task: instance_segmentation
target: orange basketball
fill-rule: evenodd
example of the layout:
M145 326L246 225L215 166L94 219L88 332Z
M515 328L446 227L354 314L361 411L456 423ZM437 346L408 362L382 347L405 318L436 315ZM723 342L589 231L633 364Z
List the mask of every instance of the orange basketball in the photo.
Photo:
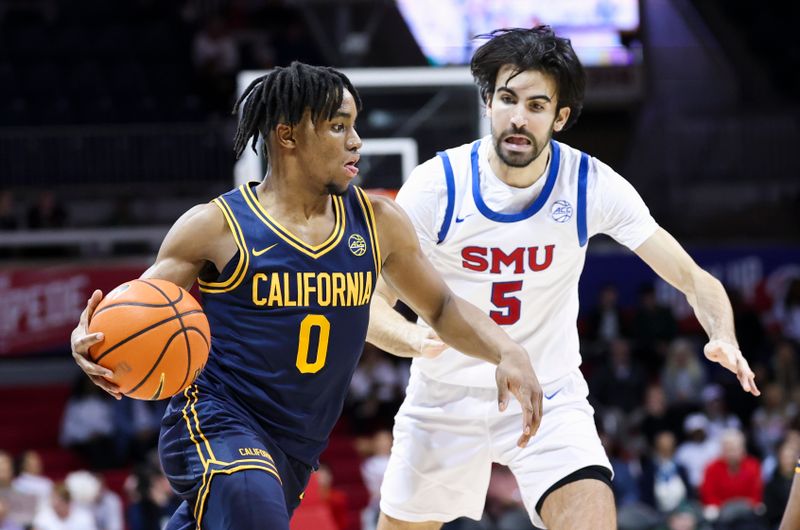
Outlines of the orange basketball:
M95 310L89 325L89 333L104 332L104 340L89 349L89 359L113 371L111 381L117 384L123 394L133 398L148 400L164 399L182 391L193 382L205 365L210 349L210 331L207 319L200 305L186 290L168 281L155 279L135 279L119 286L107 294Z

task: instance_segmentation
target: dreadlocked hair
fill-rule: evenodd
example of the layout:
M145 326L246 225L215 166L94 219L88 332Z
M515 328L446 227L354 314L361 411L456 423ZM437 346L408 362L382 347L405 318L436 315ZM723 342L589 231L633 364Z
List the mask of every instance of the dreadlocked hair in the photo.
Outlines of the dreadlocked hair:
M294 125L300 122L307 109L313 124L322 119L330 120L342 104L344 90L348 90L355 100L357 109L361 110L361 99L348 78L340 72L330 67L314 66L295 61L287 67L277 67L269 73L254 80L245 90L234 106L232 114L238 114L242 107L242 111L234 141L234 152L238 159L252 138L252 148L255 152L259 134L266 141L269 134L280 123Z

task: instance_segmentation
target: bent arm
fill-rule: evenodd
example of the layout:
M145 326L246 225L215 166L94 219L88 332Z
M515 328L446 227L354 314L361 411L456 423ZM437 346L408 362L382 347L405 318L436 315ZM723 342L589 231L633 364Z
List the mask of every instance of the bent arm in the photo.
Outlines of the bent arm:
M411 223L396 204L384 198L373 198L381 246L384 251L382 277L390 288L439 334L442 340L463 353L495 364L499 363L504 353L522 349L484 313L452 292L421 250ZM385 317L389 314L384 311L389 302L384 288L383 302L377 299L379 310L377 315ZM399 322L395 317L375 324L384 328L381 333L390 334L386 329Z
M397 299L396 295L383 279L379 278L370 308L370 320L366 340L380 349L400 357L408 357L431 356L445 348L431 336L431 332L426 328L409 321L400 313L394 309Z
M699 267L683 248L669 233L662 229L658 230L634 251L662 278L685 295L696 316L709 338L709 342L704 349L706 356L722 365L737 375L744 390L758 396L759 392L754 381L754 375L739 349L735 333L733 311L725 289L719 281L706 271Z
M204 265L211 261L219 272L235 254L236 248L234 240L218 207L211 203L195 206L182 215L171 228L163 241L154 264L143 273L141 277L168 280L188 290L192 287Z
M506 410L510 392L519 400L523 410L523 433L518 442L519 447L526 445L529 439L538 429L542 414L542 392L527 353L481 310L454 294L445 283L422 252L415 232L408 218L394 202L384 198L373 198L383 257L383 277L390 288L438 333L443 341L466 354L498 365L495 375L500 410Z
M213 262L219 271L235 253L235 243L226 226L223 216L217 207L212 204L206 204L193 207L177 220L163 241L155 263L142 274L141 278L154 278L168 280L187 289L191 288L204 264L208 261ZM104 340L102 333L89 334L88 329L93 313L102 300L103 294L100 290L95 290L90 297L77 325L71 333L71 346L73 359L95 384L116 398L120 399L119 387L109 379L114 375L111 371L89 360L88 351L91 346Z

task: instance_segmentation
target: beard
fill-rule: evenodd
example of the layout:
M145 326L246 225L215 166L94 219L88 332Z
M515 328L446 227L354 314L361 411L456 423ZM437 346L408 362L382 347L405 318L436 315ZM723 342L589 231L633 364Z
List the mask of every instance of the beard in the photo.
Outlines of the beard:
M552 137L552 133L540 144L534 136L524 130L518 130L512 127L498 135L493 135L495 152L503 163L510 167L519 168L523 168L528 166L540 156ZM510 135L521 135L526 137L531 143L532 150L527 153L520 153L506 150L503 144L503 138Z

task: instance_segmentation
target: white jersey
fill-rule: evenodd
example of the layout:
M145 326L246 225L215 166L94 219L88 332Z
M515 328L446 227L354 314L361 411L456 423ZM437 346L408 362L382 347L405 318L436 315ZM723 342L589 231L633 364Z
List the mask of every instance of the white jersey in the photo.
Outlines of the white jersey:
M491 136L447 151L415 168L396 198L415 225L423 250L454 292L485 311L528 351L540 382L545 385L575 371L581 363L576 322L578 315L578 283L585 259L587 239L602 232L634 250L659 228L635 189L607 165L567 145L552 140L550 161L544 175L528 188L514 188L501 181L490 168L486 157L492 146ZM434 380L465 386L494 387L495 366L449 349L434 359L414 359L412 367Z

